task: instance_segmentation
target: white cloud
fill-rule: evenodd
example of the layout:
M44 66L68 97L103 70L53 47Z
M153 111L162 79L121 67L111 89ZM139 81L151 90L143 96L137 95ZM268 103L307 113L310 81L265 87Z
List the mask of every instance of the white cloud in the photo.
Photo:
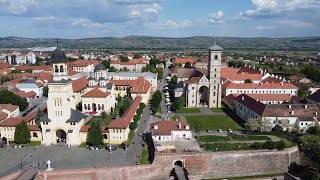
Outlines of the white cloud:
M54 16L48 16L44 17L33 17L32 19L39 22L51 21L56 19L56 17Z
M18 15L23 13L27 11L29 7L36 5L39 3L39 0L0 0L0 6L5 8L4 10L11 14Z
M180 22L179 22L172 20L168 19L170 20L165 21L167 22L161 23L150 23L145 25L150 28L163 29L179 29L186 28L192 26L192 22L189 20L184 20Z
M277 28L274 26L256 26L256 28L255 29L259 31L270 30Z
M81 18L79 19L74 19L71 24L73 25L71 26L79 26L87 28L94 28L98 29L101 28L105 28L109 26L110 26L110 24L104 23L99 23L93 22L90 20L85 18Z
M222 11L216 11L218 12L209 14L209 23L224 23L224 12Z
M241 16L266 16L274 14L278 14L282 12L289 11L291 11L299 9L304 9L315 8L320 7L320 1L318 0L252 0L253 5L255 5L255 9L251 9L240 13Z
M298 20L281 20L275 23L282 26L284 26L296 28L306 28L311 27L314 25L311 23L306 21Z

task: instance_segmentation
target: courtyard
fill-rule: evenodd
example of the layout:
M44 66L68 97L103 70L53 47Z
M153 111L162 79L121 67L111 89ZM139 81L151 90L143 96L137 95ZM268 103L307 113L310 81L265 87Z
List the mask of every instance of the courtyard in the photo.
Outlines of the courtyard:
M187 122L193 127L196 125L194 124L198 124L199 128L200 131L211 130L216 130L221 129L224 131L229 130L227 129L238 130L242 130L242 127L239 125L232 119L229 116L225 115L203 115L199 116L186 116Z

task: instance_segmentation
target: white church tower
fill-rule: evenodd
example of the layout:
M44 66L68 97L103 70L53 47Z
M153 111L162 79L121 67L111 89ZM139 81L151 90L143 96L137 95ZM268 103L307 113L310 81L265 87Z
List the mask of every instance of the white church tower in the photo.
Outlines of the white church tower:
M61 143L65 144L69 146L76 145L80 145L80 129L84 122L82 113L76 110L75 98L73 95L72 80L68 77L67 70L67 59L64 53L61 49L58 48L52 52L50 62L52 65L52 69L53 79L47 83L49 91L48 92L48 98L47 102L48 116L41 121L41 126L42 130L43 138L42 144L49 145L54 144Z
M212 108L221 107L221 84L220 80L221 70L221 64L222 54L223 48L219 46L215 43L214 45L208 48L209 50L209 59L208 68L210 81L209 96L209 107Z

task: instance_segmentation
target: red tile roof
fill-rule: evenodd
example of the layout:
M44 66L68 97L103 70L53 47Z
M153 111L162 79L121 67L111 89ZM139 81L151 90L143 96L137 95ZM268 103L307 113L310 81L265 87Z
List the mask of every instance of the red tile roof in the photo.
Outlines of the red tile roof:
M38 78L40 81L44 83L47 82L52 79L52 73L47 73L43 72L43 74L42 72Z
M148 92L151 86L150 82L149 82L142 77L138 77L137 79L133 80L110 80L109 82L115 85L116 86L130 86L131 88L130 92L133 93L144 93Z
M107 128L111 128L112 129L116 128L121 129L126 129L130 124L130 123L134 116L139 106L142 99L142 97L141 96L137 96L130 105L130 106L123 116L122 117L111 121L107 126Z
M225 88L232 89L298 89L298 87L297 87L291 83L262 83L258 84L250 83L243 83L239 84L235 83L225 83L224 86Z
M81 132L88 132L90 128L90 125L83 125L85 126L81 126L80 131ZM103 133L107 133L108 131L107 126L100 126L101 130Z
M99 64L102 62L98 60L78 60L73 62L69 62L65 63L69 66L67 67L85 67L92 64L94 67L98 64Z
M4 109L8 111L12 112L19 108L19 106L8 104L0 104L0 108L1 110Z
M113 65L113 64L128 65L144 64L148 64L146 62L140 61L136 61L122 62L117 62L113 61L109 64Z
M104 92L101 90L100 90L98 86L95 86L93 89L86 93L87 94L82 95L82 97L89 97L100 98L104 98L110 95L111 93L108 91Z
M253 98L254 99L261 101L292 101L290 100L294 97L288 94L245 94ZM239 96L240 95L242 94L231 94L235 97ZM228 94L227 98L229 96Z
M249 96L245 94L243 94L238 96L235 98L235 102L236 101L249 109L256 113L260 115L262 115L267 105L264 104L259 101L256 100Z
M18 70L22 71L31 70L39 70L48 71L52 71L52 69L51 65L34 66L31 66L27 65L29 66L23 65L19 66L16 66L15 69Z
M171 135L171 131L191 131L191 128L189 124L185 122L181 121L159 121L161 122L152 123L150 126L150 130L151 130L153 135ZM181 125L181 129L179 129L179 125ZM155 127L155 126L158 126L156 130ZM186 128L188 125L189 129Z
M308 99L312 100L316 102L320 103L320 89L318 90L312 94L310 95Z
M13 67L13 65L6 63L0 63L0 69L11 68Z
M28 125L29 132L30 131L41 131L41 129L39 125Z
M88 83L88 79L84 76L78 79L73 81L72 84L73 92L79 92L87 87Z
M0 126L2 127L6 127L10 126L11 127L15 127L15 126L23 121L23 119L19 117L11 117L2 121L0 121Z
M67 67L67 72L69 77L70 76L77 74L79 72L74 71L72 67Z
M15 94L21 97L28 98L32 98L36 96L36 93L33 91L28 92L22 91L17 91L19 92L15 92Z
M185 63L190 62L192 64L194 64L196 62L195 59L191 58L176 58L174 62L175 64L179 64L180 63L184 65Z
M0 111L0 121L1 121L7 118L8 114L4 112Z

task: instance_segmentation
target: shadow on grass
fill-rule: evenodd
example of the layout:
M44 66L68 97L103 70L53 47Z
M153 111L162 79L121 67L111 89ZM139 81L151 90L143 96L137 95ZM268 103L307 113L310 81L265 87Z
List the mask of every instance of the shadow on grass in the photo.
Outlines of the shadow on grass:
M245 128L245 121L244 121L233 112L233 110L229 108L226 104L223 103L223 107L221 108L223 112L236 122L237 124L243 128Z

